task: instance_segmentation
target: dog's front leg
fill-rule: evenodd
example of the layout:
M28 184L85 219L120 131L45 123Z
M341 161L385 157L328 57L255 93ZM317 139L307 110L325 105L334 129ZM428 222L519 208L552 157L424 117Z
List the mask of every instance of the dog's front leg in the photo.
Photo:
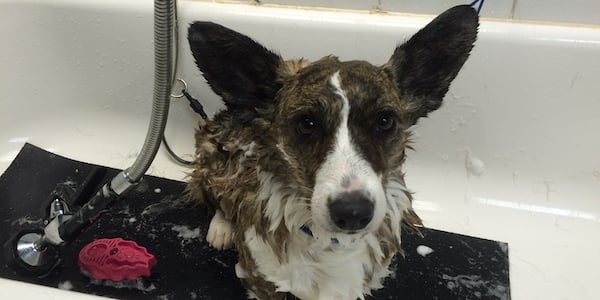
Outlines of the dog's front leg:
M225 218L223 212L219 209L217 209L210 223L206 239L210 246L216 249L221 250L227 249L232 247L233 243L233 236L234 234L231 222Z

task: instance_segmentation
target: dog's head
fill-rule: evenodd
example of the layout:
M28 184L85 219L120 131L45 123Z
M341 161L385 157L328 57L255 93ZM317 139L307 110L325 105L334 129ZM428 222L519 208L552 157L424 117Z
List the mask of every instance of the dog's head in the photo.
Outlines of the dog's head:
M307 222L327 232L347 234L363 233L378 228L390 210L402 212L410 208L403 185L401 168L409 135L408 129L420 118L439 108L450 85L469 55L477 35L478 19L474 10L467 6L458 6L440 15L406 42L396 48L388 62L382 66L376 66L364 61L341 61L331 56L309 63L302 60L286 61L246 36L214 23L198 22L191 25L188 38L197 64L214 91L221 96L236 121L260 128L263 141L272 152L268 157L271 170L287 184L307 187L310 192L303 201L311 219Z

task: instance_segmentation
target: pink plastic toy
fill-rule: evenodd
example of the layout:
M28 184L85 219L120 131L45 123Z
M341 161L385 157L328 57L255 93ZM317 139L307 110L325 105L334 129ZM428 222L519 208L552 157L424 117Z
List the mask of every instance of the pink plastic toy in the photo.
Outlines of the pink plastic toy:
M120 238L114 238L112 239L101 239L90 243L83 248L79 254L79 266L83 271L88 273L93 279L102 280L110 280L116 282L120 282L124 280L136 280L143 276L150 276L150 269L157 264L156 258L147 252L146 248L139 246L136 242L124 240Z

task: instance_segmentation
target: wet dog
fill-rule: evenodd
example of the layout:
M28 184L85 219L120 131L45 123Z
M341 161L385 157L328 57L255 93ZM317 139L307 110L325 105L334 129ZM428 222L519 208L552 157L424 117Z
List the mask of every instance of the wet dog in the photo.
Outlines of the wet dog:
M388 267L393 256L401 250L400 227L406 226L416 229L422 223L411 207L412 196L405 185L402 167L410 141L410 129L419 119L439 108L450 85L469 55L477 36L478 20L476 12L468 6L458 6L444 12L406 42L397 47L388 62L380 67L364 61L341 61L332 55L313 62L302 60L285 60L248 37L220 25L208 22L196 22L189 27L188 38L197 65L215 93L222 97L227 108L201 124L196 134L196 159L187 190L192 198L208 205L214 213L207 236L208 243L219 249L235 246L239 255L236 273L246 287L250 297L261 299L283 299L288 292L302 299L363 299L372 290L382 288L382 280L391 273Z

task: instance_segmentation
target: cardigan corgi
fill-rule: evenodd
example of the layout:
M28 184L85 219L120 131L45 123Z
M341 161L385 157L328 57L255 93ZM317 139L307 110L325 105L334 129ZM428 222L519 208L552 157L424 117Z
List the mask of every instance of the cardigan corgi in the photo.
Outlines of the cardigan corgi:
M392 257L401 251L401 225L418 231L421 221L412 208L412 196L405 184L402 166L411 141L411 126L441 106L443 98L469 55L477 36L478 16L472 7L464 5L447 10L395 49L388 62L378 67L361 60L343 61L332 55L312 62L303 59L286 60L245 35L211 22L195 22L189 27L188 38L196 63L212 90L222 98L226 108L201 124L197 130L194 169L186 186L191 199L208 205L213 215L206 238L211 246L220 249L235 247L239 256L236 272L252 299L284 299L289 294L301 299L364 299L373 290L381 288L383 279L392 273L388 268Z

